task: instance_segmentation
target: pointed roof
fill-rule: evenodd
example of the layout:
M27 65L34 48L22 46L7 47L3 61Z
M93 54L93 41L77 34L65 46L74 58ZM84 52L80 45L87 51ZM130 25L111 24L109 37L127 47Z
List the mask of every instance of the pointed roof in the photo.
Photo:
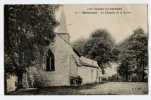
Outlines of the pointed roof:
M60 5L58 10L56 11L55 16L56 14L56 19L60 24L55 28L55 32L58 33L67 33L66 20L65 16L64 7L63 5Z
M99 67L97 61L91 59L81 56L80 59L80 64L88 67L93 67L98 68Z

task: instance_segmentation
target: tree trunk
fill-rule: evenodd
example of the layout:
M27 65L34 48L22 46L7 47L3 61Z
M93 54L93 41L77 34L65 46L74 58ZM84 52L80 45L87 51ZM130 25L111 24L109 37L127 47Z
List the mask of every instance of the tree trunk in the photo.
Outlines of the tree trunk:
M18 89L22 88L23 84L22 86L22 81L23 73L19 72L20 73L17 73L18 80L17 89Z

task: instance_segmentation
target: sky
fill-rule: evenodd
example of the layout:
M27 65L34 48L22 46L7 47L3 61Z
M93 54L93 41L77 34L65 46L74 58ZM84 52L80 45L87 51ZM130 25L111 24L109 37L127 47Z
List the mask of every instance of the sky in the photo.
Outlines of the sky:
M80 38L88 38L90 34L94 31L98 29L106 29L111 35L114 39L116 43L122 41L132 34L135 29L140 28L142 28L146 34L148 30L147 17L147 5L144 4L140 5L116 5L105 5L102 4L98 5L65 5L60 9L64 9L61 12L63 11L63 14L61 14L61 21L59 21L63 24L60 26L66 25L66 29L65 27L63 27L66 32L70 34L70 41L74 41Z

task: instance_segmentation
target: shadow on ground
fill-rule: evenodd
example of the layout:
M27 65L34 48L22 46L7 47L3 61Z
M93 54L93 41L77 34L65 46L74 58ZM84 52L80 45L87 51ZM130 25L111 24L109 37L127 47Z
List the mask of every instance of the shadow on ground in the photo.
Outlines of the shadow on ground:
M78 91L85 89L90 89L96 86L97 85L99 84L85 84L87 85L77 86L55 86L51 87L37 88L22 89L16 90L18 91L11 92L5 95L74 95L76 94L78 95L82 94ZM102 82L101 84L103 84Z

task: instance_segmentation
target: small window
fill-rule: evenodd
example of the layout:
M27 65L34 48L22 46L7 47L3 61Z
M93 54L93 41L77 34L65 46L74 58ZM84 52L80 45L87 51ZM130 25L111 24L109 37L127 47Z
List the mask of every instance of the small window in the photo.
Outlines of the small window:
M49 49L46 56L46 71L55 71L55 59L54 55L50 49Z

